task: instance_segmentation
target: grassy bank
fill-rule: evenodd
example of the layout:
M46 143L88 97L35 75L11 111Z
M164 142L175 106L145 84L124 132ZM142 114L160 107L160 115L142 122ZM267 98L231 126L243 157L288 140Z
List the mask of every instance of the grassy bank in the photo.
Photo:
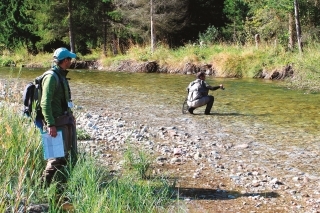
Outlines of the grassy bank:
M154 54L150 53L149 47L142 48L136 47L131 48L126 55L112 58L106 58L103 62L109 65L117 61L132 59L140 61L153 60L158 62L160 66L169 66L181 69L186 63L203 64L212 64L216 71L217 76L226 77L231 77L236 76L246 78L252 78L258 73L263 70L269 73L275 70L282 70L285 66L292 65L294 72L294 77L287 80L291 87L299 89L305 89L315 91L320 91L320 85L319 81L320 73L320 64L316 62L320 61L320 52L318 51L320 44L314 44L304 48L303 55L297 51L291 52L280 47L276 48L268 45L257 48L254 46L241 46L219 45L207 46L203 47L199 46L188 45L174 50L163 47L159 47Z
M152 61L156 61L160 66L178 70L182 70L186 63L190 63L198 65L208 64L212 64L218 77L231 77L252 78L262 71L269 73L278 70L283 70L284 67L289 65L293 67L294 73L294 77L287 80L291 87L316 91L320 91L319 76L320 78L320 66L318 62L320 58L319 48L320 44L310 44L304 47L304 51L301 55L297 50L290 52L279 46L262 45L257 48L254 46L242 46L218 44L208 46L188 45L175 49L171 49L162 45L158 46L155 52L151 54L149 46L133 46L124 54L114 56L109 52L107 57L103 55L101 50L93 50L92 54L83 56L78 54L80 60L99 60L102 65L107 68L113 67L122 61L131 60L139 62ZM28 55L25 50L21 49L16 51L15 53L11 53L4 51L0 59L0 65L9 65L12 63L18 66L22 64L31 64L37 66L42 66L49 67L51 63L52 54L45 54L41 53L35 56Z
M159 177L146 179L145 177L148 169L152 161L144 154L133 149L129 149L124 158L127 165L121 173L122 174L112 175L107 168L102 166L93 158L84 153L79 153L79 158L75 166L71 168L66 168L67 172L64 174L67 180L66 184L55 180L47 189L42 185L40 180L45 164L43 157L39 131L35 129L29 119L21 115L20 106L12 103L14 103L14 94L11 97L0 100L0 133L1 137L0 154L0 212L24 212L31 207L36 207L35 204L42 204L37 207L42 208L42 212L66 212L65 210L72 212L166 212L167 207L172 201L172 183L170 183L164 178Z

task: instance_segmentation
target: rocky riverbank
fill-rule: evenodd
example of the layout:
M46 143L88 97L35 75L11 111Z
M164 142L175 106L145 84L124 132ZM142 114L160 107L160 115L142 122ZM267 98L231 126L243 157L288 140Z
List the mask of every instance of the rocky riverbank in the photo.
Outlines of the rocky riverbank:
M81 146L86 152L91 153L103 164L117 171L121 172L122 161L121 157L128 144L138 147L153 156L154 160L152 170L153 175L177 177L177 185L185 212L320 212L319 170L314 169L319 161L319 148L311 147L307 150L274 142L272 136L265 134L265 127L257 125L251 127L238 121L232 124L225 124L222 117L210 127L210 132L198 125L195 116L189 115L175 118L180 125L163 126L163 124L155 125L151 116L148 120L144 115L137 115L124 111L113 112L101 108L93 111L79 112L77 121L78 127L85 130L90 134L92 139L87 141L80 141ZM260 137L269 140L270 144L260 142ZM291 132L282 132L283 138ZM195 126L200 127L200 131L196 131Z
M107 70L127 72L141 72L150 73L154 72L159 73L167 73L174 74L178 73L183 74L195 74L200 71L206 73L206 75L211 75L217 77L241 77L243 76L238 76L234 74L227 74L219 70L212 64L205 63L205 64L186 63L181 67L174 67L169 65L165 66L161 66L155 61L146 62L126 61L122 61L116 65L108 67L97 66L97 68L103 70ZM294 69L290 64L279 69L267 70L262 67L258 70L254 78L258 78L278 80L284 79L288 77L292 77L294 73Z
M83 69L105 71L131 72L136 73L140 72L143 73L157 73L180 74L194 74L198 72L204 72L208 75L219 77L232 77L240 78L243 76L237 76L237 74L228 74L218 69L212 64L206 63L202 64L198 64L189 62L184 64L183 66L161 65L156 61L152 61L142 62L131 60L124 60L113 64L109 66L104 66L99 60L95 60L83 61L78 61L72 62L70 69ZM291 65L288 65L272 70L267 70L261 66L261 69L257 70L254 78L268 79L275 80L282 80L286 78L294 76L294 69ZM45 68L40 64L27 64L22 67L33 68Z

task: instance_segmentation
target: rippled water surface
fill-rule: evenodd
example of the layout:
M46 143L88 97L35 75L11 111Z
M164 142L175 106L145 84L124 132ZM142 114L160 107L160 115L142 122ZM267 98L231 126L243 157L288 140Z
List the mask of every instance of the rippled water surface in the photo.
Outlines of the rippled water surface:
M283 83L263 80L251 79L219 79L208 76L206 80L209 84L214 85L224 84L227 90L219 90L209 92L215 96L215 102L212 111L213 115L207 116L203 115L204 107L194 110L199 115L195 118L208 124L217 121L215 117L220 117L219 122L241 122L245 124L244 128L248 128L251 125L266 125L270 127L265 135L277 135L282 134L283 129L296 134L295 141L303 141L305 134L312 135L313 140L317 140L318 134L318 128L320 121L320 94L308 94L303 91L294 91L284 87ZM181 109L182 103L186 95L185 89L190 81L194 80L194 76L188 75L155 74L137 73L106 72L90 71L72 71L68 75L71 79L70 83L72 88L74 102L80 105L105 107L132 111L150 114L150 120L152 114L159 119L169 119L179 116L191 116L181 114ZM40 74L45 70L34 70L22 69L20 76L21 80L30 80ZM0 78L8 78L9 69L0 69ZM18 76L18 70L14 70L10 75L14 78ZM291 137L288 134L284 137Z

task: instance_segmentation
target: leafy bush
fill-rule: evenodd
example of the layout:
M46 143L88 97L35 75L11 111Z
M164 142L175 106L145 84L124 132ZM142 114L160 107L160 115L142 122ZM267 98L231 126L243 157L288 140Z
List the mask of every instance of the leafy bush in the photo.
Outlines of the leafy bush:
M204 42L205 44L209 45L214 43L218 37L219 34L218 29L213 26L209 26L205 32L203 33L199 33L199 40L200 42Z
M0 63L2 67L6 67L15 65L15 62L13 60L9 59L0 59Z

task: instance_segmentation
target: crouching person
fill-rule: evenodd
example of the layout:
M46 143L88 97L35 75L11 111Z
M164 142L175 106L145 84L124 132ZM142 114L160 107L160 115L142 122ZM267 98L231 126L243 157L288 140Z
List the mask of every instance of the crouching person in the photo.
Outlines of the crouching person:
M200 72L198 73L197 74L197 79L189 84L187 88L188 92L188 101L187 99L188 109L189 113L193 114L193 111L197 108L206 105L205 114L209 115L214 102L214 98L212 95L208 95L208 91L211 90L224 89L223 85L221 84L218 86L211 86L206 83L205 80L206 77L204 72Z

